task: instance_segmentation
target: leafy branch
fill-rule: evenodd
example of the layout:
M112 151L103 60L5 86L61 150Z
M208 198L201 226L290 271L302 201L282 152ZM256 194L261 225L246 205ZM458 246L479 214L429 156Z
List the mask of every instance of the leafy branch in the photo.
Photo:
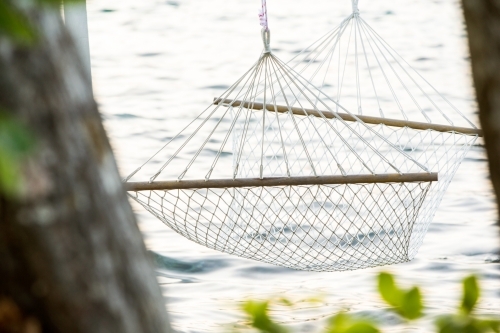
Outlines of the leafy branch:
M437 318L435 325L436 333L486 333L491 332L500 333L500 320L489 318L480 318L475 315L474 311L480 296L480 289L476 276L469 276L463 280L462 285L463 290L461 300L456 313L444 315ZM398 286L393 275L389 273L380 273L378 277L378 291L381 297L397 315L407 323L423 318L425 306L420 289L416 286L406 290ZM287 333L291 330L276 322L269 313L269 308L274 300L264 301L247 301L243 304L242 309L247 319L248 327L252 328L261 333ZM321 333L380 333L379 324L373 321L361 318L345 313L340 313L329 319L327 325ZM282 304L284 299L279 299ZM287 301L289 305L293 303Z

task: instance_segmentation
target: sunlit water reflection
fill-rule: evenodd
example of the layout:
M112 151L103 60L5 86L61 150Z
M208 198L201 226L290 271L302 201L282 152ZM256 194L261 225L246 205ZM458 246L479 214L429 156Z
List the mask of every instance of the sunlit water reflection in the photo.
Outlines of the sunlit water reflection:
M260 0L227 1L217 0L206 1L184 0L171 1L93 0L88 3L94 89L123 175L130 173L150 156L178 130L180 122L196 115L255 62L262 48L257 15ZM321 294L325 300L319 305L303 304L293 311L276 313L280 320L304 332L317 331L327 317L343 309L382 320L387 332L401 332L401 325L376 296L374 278L381 268L339 273L317 273L299 272L226 255L204 248L177 235L141 208L134 204L149 249L157 253L158 275L165 292L175 328L183 332L218 332L241 320L237 307L239 301L248 297L263 298L278 294L297 300ZM487 175L484 151L478 143L461 166L445 197L416 259L409 263L383 268L395 272L405 285L418 284L423 286L431 317L451 310L456 306L460 280L466 273L475 272L481 275L484 292L479 309L482 314L498 314L500 307L498 248L498 229L495 225L495 207ZM476 119L467 55L465 34L457 1L409 0L405 1L360 1L361 15L406 59L472 119ZM339 23L351 10L350 1L302 0L268 0L273 51L285 61ZM414 325L412 332L428 332L429 321Z

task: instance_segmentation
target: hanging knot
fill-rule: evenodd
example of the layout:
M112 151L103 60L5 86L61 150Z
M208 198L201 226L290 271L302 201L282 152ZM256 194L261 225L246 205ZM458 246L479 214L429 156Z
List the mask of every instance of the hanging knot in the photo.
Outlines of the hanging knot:
M261 35L262 33L262 38L264 46L264 53L271 53L270 42L270 32L268 29L262 28Z
M266 0L262 0L262 7L260 11L259 12L259 16L260 24L267 32L268 28L267 9L267 7Z
M359 0L352 0L352 6L353 14L354 16L358 16L359 14L358 4Z

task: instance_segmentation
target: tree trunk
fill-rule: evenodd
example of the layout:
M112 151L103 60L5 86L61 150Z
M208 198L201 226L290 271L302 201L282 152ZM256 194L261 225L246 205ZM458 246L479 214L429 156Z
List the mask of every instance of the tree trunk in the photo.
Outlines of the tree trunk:
M161 291L156 281L155 274L117 171L114 158L92 95L89 82L70 36L65 29L57 10L47 8L30 11L32 22L41 32L41 40L31 47L18 46L0 36L0 107L23 122L36 138L35 151L22 167L23 187L20 196L10 197L0 194L0 300L6 297L19 307L20 311L40 323L43 332L102 333L121 332L171 332Z
M497 199L497 206L500 210L500 0L462 0L469 41L473 77L479 108L479 114L481 126L484 131L484 139L488 156L491 179Z

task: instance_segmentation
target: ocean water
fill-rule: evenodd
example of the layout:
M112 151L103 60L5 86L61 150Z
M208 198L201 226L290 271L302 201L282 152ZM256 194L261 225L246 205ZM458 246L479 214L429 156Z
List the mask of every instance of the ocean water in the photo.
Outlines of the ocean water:
M413 325L404 332L428 332L434 316L455 310L461 277L476 272L481 278L483 294L477 311L482 314L500 314L500 294L499 231L496 225L496 213L482 141L478 141L462 164L447 192L416 259L406 264L341 273L315 273L296 271L235 257L205 248L187 240L172 231L138 205L133 203L148 248L156 254L158 279L162 286L175 329L181 332L221 332L244 321L237 306L246 298L262 299L278 295L297 301L298 305L290 310L273 312L280 321L304 332L319 331L329 316L344 310L379 320L386 332L401 332L404 325L391 314L376 294L375 278L379 271L393 271L405 287L415 284L422 286L427 304L428 318ZM96 96L123 176L127 175L149 158L166 140L177 132L181 123L202 111L257 60L262 48L258 16L260 0L221 1L179 0L174 1L90 0L88 6L93 82ZM477 122L469 67L466 36L458 2L441 0L361 1L359 6L362 17L394 48L471 119ZM285 61L341 22L351 11L351 1L301 0L268 0L269 15L273 52ZM302 300L320 295L321 303L310 304Z

